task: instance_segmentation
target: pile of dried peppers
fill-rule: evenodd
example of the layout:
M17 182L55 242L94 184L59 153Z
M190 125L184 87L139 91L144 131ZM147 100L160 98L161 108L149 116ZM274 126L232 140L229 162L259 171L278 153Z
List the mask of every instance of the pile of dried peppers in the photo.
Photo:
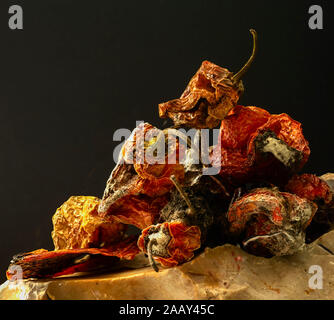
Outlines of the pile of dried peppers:
M119 260L131 260L141 252L145 253L151 266L158 272L158 263L163 267L172 267L190 260L205 247L230 243L237 244L251 254L267 257L293 254L322 233L332 228L334 202L333 197L334 177L330 174L320 178L311 174L299 174L311 154L308 142L303 135L301 124L286 114L271 114L261 107L239 105L238 100L244 89L241 79L254 60L257 47L257 33L252 29L253 43L252 56L237 74L205 60L187 85L180 98L159 104L159 116L173 120L173 126L168 130L161 130L143 122L134 130L121 149L119 159L108 180L102 199L88 196L73 196L58 208L52 219L53 225L52 237L55 247L53 251L41 249L14 256L7 271L7 279L15 279L19 266L22 278L50 278L82 272L94 272L102 267L116 265ZM178 128L210 129L219 127L218 143L206 148L212 160L211 166L218 168L217 175L205 175L202 170L208 164L193 161L187 138ZM153 150L157 143L162 144L166 152L158 157ZM149 151L161 161L148 161L146 155ZM130 225L135 227L138 233L130 236L127 231ZM185 155L186 161L181 161L181 154Z

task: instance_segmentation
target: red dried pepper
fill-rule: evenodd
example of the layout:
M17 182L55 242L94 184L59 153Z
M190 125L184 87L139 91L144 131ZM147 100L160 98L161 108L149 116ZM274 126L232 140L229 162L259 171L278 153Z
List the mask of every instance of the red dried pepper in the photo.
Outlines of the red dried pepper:
M149 227L143 230L141 235L138 240L138 247L144 252L155 257L152 257L163 266L171 267L190 260L194 255L194 251L200 248L201 244L201 232L199 227L195 226L188 226L182 222L175 221L173 222L167 222ZM150 242L152 247L148 249Z
M78 272L86 272L95 271L106 265L112 266L116 266L120 258L121 259L132 260L139 252L137 245L137 237L132 237L110 246L107 248L94 248L72 249L68 249L49 251L41 249L15 256L11 262L6 274L9 280L13 278L20 277L24 279L31 278L53 278L65 275L69 275ZM17 273L19 269L23 273L19 275Z
M327 205L331 203L333 199L333 195L329 186L325 181L313 174L303 174L301 175L294 175L289 181L285 187L286 191L297 195L300 197L305 198L309 200L314 201L317 203L325 204Z
M321 177L311 174L304 174L300 175L294 175L285 186L285 190L307 199L313 201L318 205L318 209L310 225L306 231L306 242L308 243L312 242L325 233L333 229L334 225L334 201L333 194L334 190L331 181L333 174L328 174Z
M221 166L220 174L226 182L236 186L246 183L260 180L264 180L273 183L283 183L295 172L299 171L304 165L309 157L310 151L307 140L304 138L300 123L294 120L286 114L271 115L265 110L254 106L248 107L240 106L236 106L221 123L219 142L221 145L221 149L216 146L212 150L216 166Z
M206 183L200 179L192 178L188 182L190 185L181 186L173 175L170 180L175 184L176 188L171 194L171 198L167 204L160 212L160 219L162 223L151 226L143 230L138 242L139 248L146 253L148 253L152 267L158 270L154 263L153 259L165 266L174 266L190 260L194 255L194 251L198 249L206 240L207 234L214 222L214 215L209 205L210 198L215 197L210 191L211 183Z
M312 202L293 194L278 191L277 189L260 188L254 190L240 198L231 205L227 215L230 226L230 232L235 236L242 237L243 247L248 251L254 254L263 256L282 255L292 254L299 250L305 243L305 229L310 223L318 207Z

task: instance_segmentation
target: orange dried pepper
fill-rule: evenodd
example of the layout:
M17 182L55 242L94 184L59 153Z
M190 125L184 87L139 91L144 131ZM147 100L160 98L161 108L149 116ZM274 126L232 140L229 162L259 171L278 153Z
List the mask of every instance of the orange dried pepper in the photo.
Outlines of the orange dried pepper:
M159 104L159 116L162 118L171 118L174 122L174 126L185 126L193 128L213 128L219 125L220 122L237 103L241 94L243 93L244 89L241 78L248 69L255 58L257 37L255 30L251 29L250 31L253 37L253 51L250 58L242 69L236 75L228 70L212 63L208 61L204 61L197 72L192 78L180 98Z
M184 178L184 167L180 160L180 153L184 152L185 146L179 143L177 139L170 140L167 133L147 123L141 123L132 133L130 137L125 143L121 151L121 156L120 161L128 162L132 161L134 169L138 176L136 186L136 190L141 193L152 197L162 195L168 192L173 188L173 184L170 180L170 176L175 175L179 181ZM162 150L160 155L158 151L159 147Z
M149 197L145 195L140 195L136 196L132 195L125 196L120 199L109 207L108 213L105 217L112 220L127 224L133 225L140 229L143 229L151 225L156 223L159 217L159 213L162 208L166 205L169 199L169 195L167 194L162 196L154 198Z
M99 198L87 196L72 196L60 207L57 210L52 219L53 225L52 238L55 246L55 250L66 249L91 248L92 247L98 248L102 246L107 246L113 243L118 242L124 237L124 233L126 229L125 225L117 222L104 219L98 216L98 208L100 200Z
M127 224L133 224L141 229L156 222L157 214L168 201L168 193L174 186L170 179L172 175L177 177L181 182L184 178L184 167L180 162L179 152L182 148L177 139L174 144L168 143L168 137L166 137L164 132L147 123L142 123L133 131L131 135L122 147L119 160L109 179L101 202L99 208L99 215L103 217L108 217ZM154 152L148 153L157 143L162 143L165 148L162 158L153 159L150 155L154 156ZM174 163L170 163L168 157L175 159ZM161 163L154 163L154 160L161 160Z

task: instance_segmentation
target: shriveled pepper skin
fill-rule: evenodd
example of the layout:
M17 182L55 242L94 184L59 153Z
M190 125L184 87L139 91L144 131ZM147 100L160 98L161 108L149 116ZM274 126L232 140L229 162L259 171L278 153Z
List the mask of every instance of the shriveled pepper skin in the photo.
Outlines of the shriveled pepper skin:
M304 165L309 157L310 151L307 140L304 138L300 123L294 120L286 114L272 115L263 109L252 106L247 107L241 106L235 106L221 123L219 141L220 145L213 148L212 153L215 165L221 167L220 174L226 183L236 186L242 185L246 183L258 181L266 181L279 184L286 183L293 173L298 172Z
M170 191L174 186L170 179L172 175L176 176L178 180L182 181L184 177L184 167L179 161L179 146L177 142L172 148L168 145L166 155L164 155L163 163L151 163L147 161L147 150L161 138L164 145L166 143L164 133L151 125L147 123L142 123L133 131L131 135L122 147L117 165L113 170L110 177L107 182L103 197L98 209L99 216L127 224L131 224L136 226L141 229L145 228L157 222L158 213L167 203ZM168 163L168 156L175 157L175 163ZM147 139L153 132L158 138Z
M253 39L253 48L251 56L243 67L235 74L224 68L220 67L209 61L203 61L199 69L190 81L180 98L159 104L159 116L163 118L168 117L174 121L174 125L178 127L182 126L200 129L205 128L213 128L219 125L219 123L237 103L241 94L243 93L244 89L241 79L248 70L252 63L256 55L257 49L257 32L253 29L249 29Z
M136 236L124 240L119 243L111 245L106 248L65 249L52 251L41 249L26 253L21 254L14 256L8 269L6 275L9 280L17 278L21 278L25 279L32 278L53 278L65 275L70 275L79 272L85 272L96 271L106 265L110 267L114 265L116 268L119 259L131 260L139 253Z
M157 222L159 218L159 213L163 207L167 204L169 199L169 195L167 194L162 196L154 198L149 197L144 195L131 195L125 196L120 199L116 202L111 205L107 215L104 217L112 221L117 221L126 224L133 225L140 229L143 229Z
M143 252L147 253L147 243L149 240L150 234L156 233L165 233L166 239L166 245L163 249L163 256L154 245L152 248L154 259L162 265L168 267L176 266L177 265L190 260L194 255L194 251L200 248L201 244L201 232L199 227L195 226L188 226L182 222L174 221L176 222L166 222L153 226L151 226L143 230L141 235L138 240L138 246Z
M332 180L333 182L333 174L329 174L319 177L313 174L303 174L299 175L294 175L285 186L285 190L312 201L318 205L318 209L310 225L306 231L306 242L311 243L323 234L334 229L334 200L333 196L334 190Z
M175 188L171 193L170 200L160 212L160 223L151 226L143 230L138 242L138 246L143 252L148 253L151 241L152 243L152 252L149 252L155 260L164 266L174 266L185 262L189 260L194 256L194 252L202 246L206 241L211 230L215 220L212 208L211 201L219 201L221 189L218 193L211 192L214 185L217 190L217 185L213 182L208 177L202 176L197 172L187 173L186 178L187 184L177 187L182 189L182 193Z
M53 226L52 237L54 242L55 250L51 251L41 249L26 253L16 255L13 259L6 274L9 280L16 277L29 278L52 278L64 275L70 275L77 272L82 272L95 271L106 265L115 266L120 259L132 260L139 252L136 237L126 238L125 231L127 226L119 222L104 219L99 216L97 210L100 201L97 197L83 196L72 196L61 206L57 210L53 217ZM18 269L23 274L17 275Z
M72 196L62 205L58 208L52 219L53 225L52 238L55 246L55 250L66 249L70 249L89 248L93 247L98 248L102 245L107 246L113 243L118 242L123 239L126 228L126 225L118 222L104 219L98 216L98 212L97 210L100 202L99 198L87 196Z
M323 204L327 205L331 203L333 199L333 195L329 186L326 182L317 176L313 174L305 174L307 173L299 175L294 175L289 181L285 187L286 191L297 195L300 197Z
M184 167L179 158L179 153L183 151L185 147L179 144L178 140L173 140L174 143L169 143L168 136L161 130L147 123L141 123L132 133L128 140L124 144L122 148L120 162L133 163L133 167L138 177L135 187L136 192L147 195L151 197L155 197L163 195L169 192L174 186L170 179L173 174L181 182L184 178ZM154 156L151 149L159 145L163 147L164 154ZM172 158L174 161L169 160Z
M244 90L242 81L233 81L233 73L209 61L204 61L196 73L192 78L180 98L159 104L159 116L162 118L171 118L174 122L175 126L184 126L194 128L213 128L218 126L220 122L237 103Z
M278 189L258 188L243 196L232 204L227 214L230 225L230 232L241 239L245 249L254 254L263 256L282 255L289 255L298 251L305 244L305 230L310 223L318 207L312 202L293 194L278 191Z

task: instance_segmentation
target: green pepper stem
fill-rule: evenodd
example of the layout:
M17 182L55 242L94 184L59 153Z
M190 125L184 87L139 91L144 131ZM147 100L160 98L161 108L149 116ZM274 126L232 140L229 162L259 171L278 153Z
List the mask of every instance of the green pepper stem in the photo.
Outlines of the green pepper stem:
M248 70L250 66L254 60L255 57L257 52L257 33L254 29L250 29L250 33L252 34L253 38L253 50L251 55L249 59L239 72L232 77L232 79L234 82L238 82Z

